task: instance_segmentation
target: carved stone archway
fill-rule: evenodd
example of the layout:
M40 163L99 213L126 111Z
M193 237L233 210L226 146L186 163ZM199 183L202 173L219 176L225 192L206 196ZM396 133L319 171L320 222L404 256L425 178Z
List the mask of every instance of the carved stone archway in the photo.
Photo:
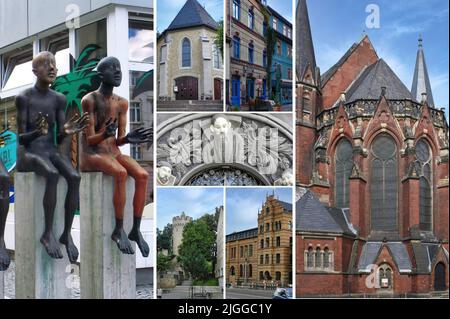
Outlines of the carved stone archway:
M290 115L260 114L247 113L238 115L232 114L222 114L198 113L190 114L165 115L161 118L158 127L157 151L158 167L166 166L170 169L164 169L165 175L169 170L172 175L170 179L172 186L188 185L203 186L222 186L226 185L241 186L272 185L288 186L293 184L292 166L293 162L292 125Z

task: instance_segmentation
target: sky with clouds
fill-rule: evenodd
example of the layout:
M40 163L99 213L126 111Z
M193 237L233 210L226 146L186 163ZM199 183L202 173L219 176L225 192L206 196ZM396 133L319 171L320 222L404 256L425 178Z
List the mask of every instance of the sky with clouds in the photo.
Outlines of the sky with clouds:
M172 217L180 215L183 211L187 215L195 219L196 219L202 216L206 213L215 213L215 208L219 206L223 206L223 192L222 188L210 188L190 187L188 188L159 188L157 191L157 226L159 229L163 229L165 225L172 222Z
M379 57L385 60L409 89L411 88L418 44L418 37L422 34L424 51L436 107L445 107L448 118L449 84L449 67L448 52L449 47L448 32L449 2L444 0L337 0L309 0L308 5L310 20L314 42L317 63L321 70L322 74L342 56L354 42L358 42L365 32L369 37ZM366 19L370 13L366 13L366 7L370 4L377 4L380 10L380 28L374 29L368 29L366 25Z
M266 199L266 196L271 194L275 189L275 197L282 201L292 203L292 190L289 188L228 188L226 191L226 205L225 209L226 213L226 234L257 227L257 215Z
M286 19L291 22L292 22L293 18L293 12L294 12L293 8L293 4L291 0L267 0L267 5L274 9L275 10Z

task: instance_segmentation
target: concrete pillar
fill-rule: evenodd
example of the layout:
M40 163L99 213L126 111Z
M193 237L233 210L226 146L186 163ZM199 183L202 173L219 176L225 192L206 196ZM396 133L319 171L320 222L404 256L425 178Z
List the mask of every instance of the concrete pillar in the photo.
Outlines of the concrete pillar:
M45 188L45 179L32 173L15 173L15 262L16 266L15 279L15 289L16 299L70 299L70 286L66 284L66 280L70 273L70 263L67 256L65 246L61 245L60 248L64 259L54 259L49 256L40 242L40 238L44 229L44 218L43 199ZM64 178L60 177L58 184L57 202L54 219L54 234L57 240L64 230L64 203L67 190L67 184Z
M4 272L2 271L0 271L0 300L3 299L4 299Z
M102 173L82 173L80 192L80 213L81 243L80 256L81 298L88 299L134 299L136 295L136 255L122 254L115 243L110 238L115 225L115 219L113 201L113 178ZM127 233L131 230L133 217L132 203L134 192L134 181L128 177L126 190L127 198L124 220L124 228ZM140 253L134 242L132 242L136 253Z

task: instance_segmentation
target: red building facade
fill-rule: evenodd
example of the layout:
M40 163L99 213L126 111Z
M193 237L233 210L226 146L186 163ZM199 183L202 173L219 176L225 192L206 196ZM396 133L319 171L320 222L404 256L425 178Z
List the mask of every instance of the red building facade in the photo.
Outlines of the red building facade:
M359 295L366 294L419 295L448 289L448 126L444 111L435 107L425 60L423 46L420 38L412 89L408 89L384 60L378 56L367 36L352 46L336 64L322 75L316 64L307 9L306 0L299 0L297 10L297 83L296 87L297 115L296 129L297 139L297 170L296 174L299 198L296 204L296 278L297 296L322 295Z

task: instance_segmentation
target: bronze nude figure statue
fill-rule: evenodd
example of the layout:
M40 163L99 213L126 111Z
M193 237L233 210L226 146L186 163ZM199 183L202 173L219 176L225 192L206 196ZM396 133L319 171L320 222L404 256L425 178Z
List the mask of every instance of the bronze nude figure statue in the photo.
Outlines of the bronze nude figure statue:
M17 172L33 172L45 178L46 182L43 202L45 223L44 230L40 240L49 255L53 258L63 258L62 254L52 229L57 198L57 186L60 173L67 180L68 188L65 200L65 219L63 232L59 239L60 244L65 245L70 262L76 262L78 255L78 250L74 244L71 235L72 224L79 199L79 193L80 175L74 167L68 157L58 152L57 144L61 143L66 136L70 136L83 130L87 124L89 119L88 115L75 116L66 122L65 114L66 100L65 96L50 89L50 85L55 81L57 71L55 57L51 52L41 52L32 60L32 69L37 78L35 85L16 96L17 118L17 124L19 136L19 144L17 152Z
M125 254L134 254L134 250L129 240L135 241L143 256L147 257L149 253L149 247L141 234L140 227L145 201L149 174L132 158L121 153L119 146L129 143L133 144L148 143L152 135L151 129L140 128L126 134L128 104L127 100L113 93L113 88L121 85L122 75L120 63L116 57L106 57L101 60L97 66L97 71L101 81L99 89L86 95L82 100L83 112L89 113L89 125L84 129L80 144L80 169L84 172L101 172L114 177L114 187L113 202L115 213L115 228L111 236L112 240L116 243L121 252ZM133 226L127 237L123 227L123 222L126 199L126 179L129 174L135 181L135 191L133 203Z

